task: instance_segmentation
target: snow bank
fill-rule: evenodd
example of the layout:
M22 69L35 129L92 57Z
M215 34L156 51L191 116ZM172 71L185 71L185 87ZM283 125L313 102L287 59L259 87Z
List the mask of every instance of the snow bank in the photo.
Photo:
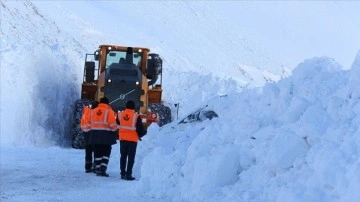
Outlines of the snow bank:
M79 97L83 63L82 54L84 50L80 43L45 15L30 1L8 2L2 5L1 17L5 19L1 26L3 32L1 40L1 104L1 123L9 123L6 127L1 124L1 145L34 145L39 146L68 145L71 138L69 131L72 118L72 110L74 101Z
M354 201L350 196L351 189L355 194L355 188L360 186L359 175L354 173L359 163L357 156L360 150L358 124L352 124L341 118L335 118L340 114L344 114L355 123L360 119L351 111L359 106L358 100L350 106L346 104L350 98L341 93L350 87L349 72L344 70L331 58L314 58L305 61L295 69L293 75L276 83L267 84L264 88L248 90L212 100L207 107L219 113L219 118L189 125L173 125L158 131L151 131L157 134L151 141L155 149L146 151L149 155L145 156L141 166L141 180L142 190L156 197L163 197L174 194L173 201L283 201L284 197L289 201L330 201L347 200ZM158 186L162 192L147 189L152 186Z

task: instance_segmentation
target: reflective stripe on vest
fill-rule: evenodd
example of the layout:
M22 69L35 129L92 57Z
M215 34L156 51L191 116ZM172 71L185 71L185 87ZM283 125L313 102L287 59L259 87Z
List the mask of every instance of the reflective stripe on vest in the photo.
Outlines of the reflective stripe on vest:
M109 124L108 120L108 116L112 114L109 114L110 110L111 109L102 106L98 106L98 107L92 110L91 111L91 116L90 114L91 120L91 130L98 130L115 131L117 128L116 122L115 121L114 122ZM115 115L114 117L114 121L115 120Z

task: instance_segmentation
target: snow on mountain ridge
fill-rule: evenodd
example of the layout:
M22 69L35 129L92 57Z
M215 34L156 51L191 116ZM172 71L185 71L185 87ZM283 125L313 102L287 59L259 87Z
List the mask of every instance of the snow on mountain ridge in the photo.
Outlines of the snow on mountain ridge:
M84 54L94 51L100 43L104 44L108 43L121 45L142 43L161 55L164 61L164 75L163 79L164 93L164 100L170 104L175 103L180 103L181 109L180 114L190 112L196 103L189 103L186 98L189 91L198 86L207 88L209 92L202 95L193 94L199 98L199 103L218 95L241 90L242 86L252 87L262 85L267 81L273 81L281 78L276 75L248 65L242 65L241 61L256 53L251 49L247 54L246 49L250 48L246 41L239 42L239 37L229 30L224 29L224 25L213 23L211 27L206 26L211 15L211 8L196 3L184 2L176 2L177 7L171 3L161 2L156 5L150 2L141 2L146 6L155 10L146 10L148 17L144 19L140 15L144 10L138 7L138 3L128 2L109 2L105 5L98 2L46 2L25 0L20 2L8 1L1 1L1 22L1 52L17 52L17 54L2 54L2 66L12 66L8 69L1 69L2 82L6 82L13 75L17 75L15 69L25 75L26 80L20 82L21 77L16 77L15 82L26 86L33 95L29 94L21 95L28 100L27 106L16 106L22 111L29 111L32 118L38 119L39 128L44 128L44 131L53 131L54 137L45 135L45 139L61 142L67 135L65 129L71 121L72 104L79 96L82 78ZM42 103L45 117L36 117L35 108L38 103ZM19 56L28 61L26 67L19 63L10 63L16 61ZM57 114L59 109L62 117L66 117L66 121L58 123L60 118L54 118L52 114ZM32 138L31 142L36 144L43 141L43 137L38 139L26 134L25 138ZM213 36L218 31L229 36L229 40ZM158 15L151 14L164 9L169 11L163 13L166 17L160 19ZM173 11L178 10L187 14L173 19ZM199 81L188 81L185 75L192 75L191 80L194 74L198 75ZM232 50L229 55L227 50L237 47L240 43L244 48L237 50L238 55ZM125 19L116 18L114 14L120 12L129 16ZM101 19L106 19L112 24L119 25L112 27L101 22ZM178 80L179 87L171 86L173 80ZM106 11L99 9L100 4L104 8L113 8ZM140 32L136 29L148 29L149 31ZM182 42L173 41L174 37ZM180 93L173 93L175 88ZM205 35L202 29L210 34ZM224 86L234 86L228 89ZM19 95L14 94L14 100ZM124 6L130 10L123 10ZM190 34L194 37L185 37ZM103 16L100 20L97 16ZM212 76L201 76L203 74Z
M266 56L256 49L256 45L252 44L244 38L240 38L238 33L234 33L224 19L214 13L212 7L194 2L141 2L142 7L139 7L137 2L114 2L110 1L105 4L98 2L75 2L62 3L57 6L66 11L65 16L71 16L79 21L88 21L87 27L96 28L98 33L102 33L101 37L94 35L88 35L89 38L95 38L98 43L107 44L118 44L150 47L152 51L160 54L165 60L165 68L174 68L178 71L210 72L225 78L232 74L232 69L236 68L233 64L237 63L260 68L265 65L273 67L273 70L267 68L267 70L276 72L275 68L281 68L279 65L267 59L264 62ZM77 27L78 23L71 21L68 27L74 27L73 33L78 39L82 37L78 33L82 33L85 28L82 23ZM53 14L49 13L55 21L63 24L62 19ZM33 2L41 9L45 9L44 3L40 2ZM108 25L95 16L103 16L103 19L107 19ZM49 4L47 3L45 8L51 11L52 7L48 8ZM121 13L118 18L114 17L116 13ZM221 23L215 23L214 19L218 19ZM162 13L162 16L156 15L156 13ZM173 15L177 13L182 13L182 15ZM161 49L156 48L161 44ZM84 14L84 10L90 11ZM54 6L60 3L53 3ZM79 32L74 31L80 28ZM220 37L226 35L226 38ZM235 78L239 75L233 75Z

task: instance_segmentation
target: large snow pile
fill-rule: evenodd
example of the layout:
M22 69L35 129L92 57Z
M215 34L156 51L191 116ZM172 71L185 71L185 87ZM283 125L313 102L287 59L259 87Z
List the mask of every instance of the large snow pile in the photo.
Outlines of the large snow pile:
M359 157L360 148L359 117L360 97L350 90L359 85L359 81L349 80L360 68L360 51L350 71L344 71L333 59L324 57L306 60L294 70L293 76L275 83L269 83L265 87L233 94L218 98L209 103L207 108L215 110L219 114L219 118L191 125L170 125L159 130L155 128L144 144L152 143L145 148L139 149L145 157L142 164L139 190L155 197L175 196L171 199L176 201L180 198L186 201L285 201L345 201L356 201L360 196L357 190L360 186L360 176L358 172L360 165Z

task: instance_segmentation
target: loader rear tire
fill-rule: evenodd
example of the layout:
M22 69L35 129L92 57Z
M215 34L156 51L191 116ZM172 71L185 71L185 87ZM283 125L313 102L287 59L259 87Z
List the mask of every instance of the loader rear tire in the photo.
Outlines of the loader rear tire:
M75 102L73 114L72 133L72 147L76 149L84 149L85 147L85 141L83 132L80 127L80 121L82 114L84 104L86 106L87 106L94 103L94 101L86 99L80 99Z

